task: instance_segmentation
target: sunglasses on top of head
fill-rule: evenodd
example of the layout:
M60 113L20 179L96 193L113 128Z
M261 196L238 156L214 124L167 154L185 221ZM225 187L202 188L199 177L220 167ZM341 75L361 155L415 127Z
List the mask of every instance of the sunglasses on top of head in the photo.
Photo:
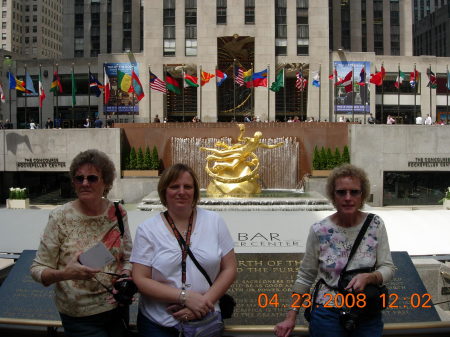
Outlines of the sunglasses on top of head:
M95 175L90 175L86 176L80 175L78 175L74 177L73 181L77 184L83 184L84 180L86 179L90 184L95 183L97 183L99 180L99 176Z
M362 191L357 189L348 190L342 189L338 189L340 190L335 190L335 194L339 196L346 196L348 192L351 196L354 197L361 195Z

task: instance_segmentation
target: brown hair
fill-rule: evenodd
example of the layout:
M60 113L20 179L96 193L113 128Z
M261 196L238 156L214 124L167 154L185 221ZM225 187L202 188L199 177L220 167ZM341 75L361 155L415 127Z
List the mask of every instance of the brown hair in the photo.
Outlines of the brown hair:
M158 193L161 203L165 206L167 206L166 191L169 185L174 181L179 178L182 173L187 172L190 174L193 180L194 187L193 206L194 207L196 206L200 198L200 190L197 176L196 175L192 168L187 165L181 163L177 163L165 170L162 174L159 181L157 191L158 189Z
M337 179L347 177L359 179L361 186L361 204L359 208L361 208L369 195L370 191L370 184L366 172L362 169L353 165L349 164L345 164L335 168L331 173L328 178L326 186L326 193L328 198L332 201L333 205L335 204L335 184Z
M104 191L103 196L106 197L112 187L116 174L114 163L112 161L104 152L94 149L90 149L79 153L72 161L69 172L71 180L73 180L77 170L84 164L90 164L100 171L105 187Z

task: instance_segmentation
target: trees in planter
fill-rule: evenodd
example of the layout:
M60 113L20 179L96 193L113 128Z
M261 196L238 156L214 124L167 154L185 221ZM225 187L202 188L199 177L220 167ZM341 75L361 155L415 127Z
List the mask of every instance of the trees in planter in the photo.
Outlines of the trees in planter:
M348 146L344 146L342 157L339 148L336 147L333 155L331 148L324 149L326 148L321 147L320 152L317 146L315 146L313 155L312 166L313 170L330 170L345 163L350 163L350 158Z
M142 148L138 148L137 151L133 146L130 150L128 155L124 157L123 164L126 171L122 171L122 176L157 176L159 168L159 158L156 146L153 147L153 151L147 146L144 152ZM157 172L140 173L137 171L150 171L153 170Z

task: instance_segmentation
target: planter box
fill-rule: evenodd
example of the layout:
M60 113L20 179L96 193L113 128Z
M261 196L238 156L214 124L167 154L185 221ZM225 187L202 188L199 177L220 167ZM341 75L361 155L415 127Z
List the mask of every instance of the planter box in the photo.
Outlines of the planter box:
M16 209L28 209L29 207L29 198L25 199L7 199L6 202L7 208Z
M328 177L329 175L332 171L333 170L312 170L312 173L311 173L313 177Z
M159 175L159 171L157 170L122 170L122 177L156 177Z
M445 199L443 203L443 208L446 210L450 210L450 201L449 199Z

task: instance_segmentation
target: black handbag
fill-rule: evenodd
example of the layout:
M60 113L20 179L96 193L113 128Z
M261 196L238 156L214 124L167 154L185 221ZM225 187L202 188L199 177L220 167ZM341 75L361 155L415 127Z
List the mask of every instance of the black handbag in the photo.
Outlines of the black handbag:
M366 295L365 303L367 304L362 307L353 309L358 309L360 315L367 316L375 315L388 306L389 298L389 293L388 288L384 285L367 284L363 292L362 293ZM375 214L370 213L367 218L360 231L352 247L347 263L341 272L338 282L338 291L345 295L349 293L345 288L346 288L348 284L357 274L364 273L369 273L375 271L375 266L356 269L347 271L347 267L351 259L355 253Z

